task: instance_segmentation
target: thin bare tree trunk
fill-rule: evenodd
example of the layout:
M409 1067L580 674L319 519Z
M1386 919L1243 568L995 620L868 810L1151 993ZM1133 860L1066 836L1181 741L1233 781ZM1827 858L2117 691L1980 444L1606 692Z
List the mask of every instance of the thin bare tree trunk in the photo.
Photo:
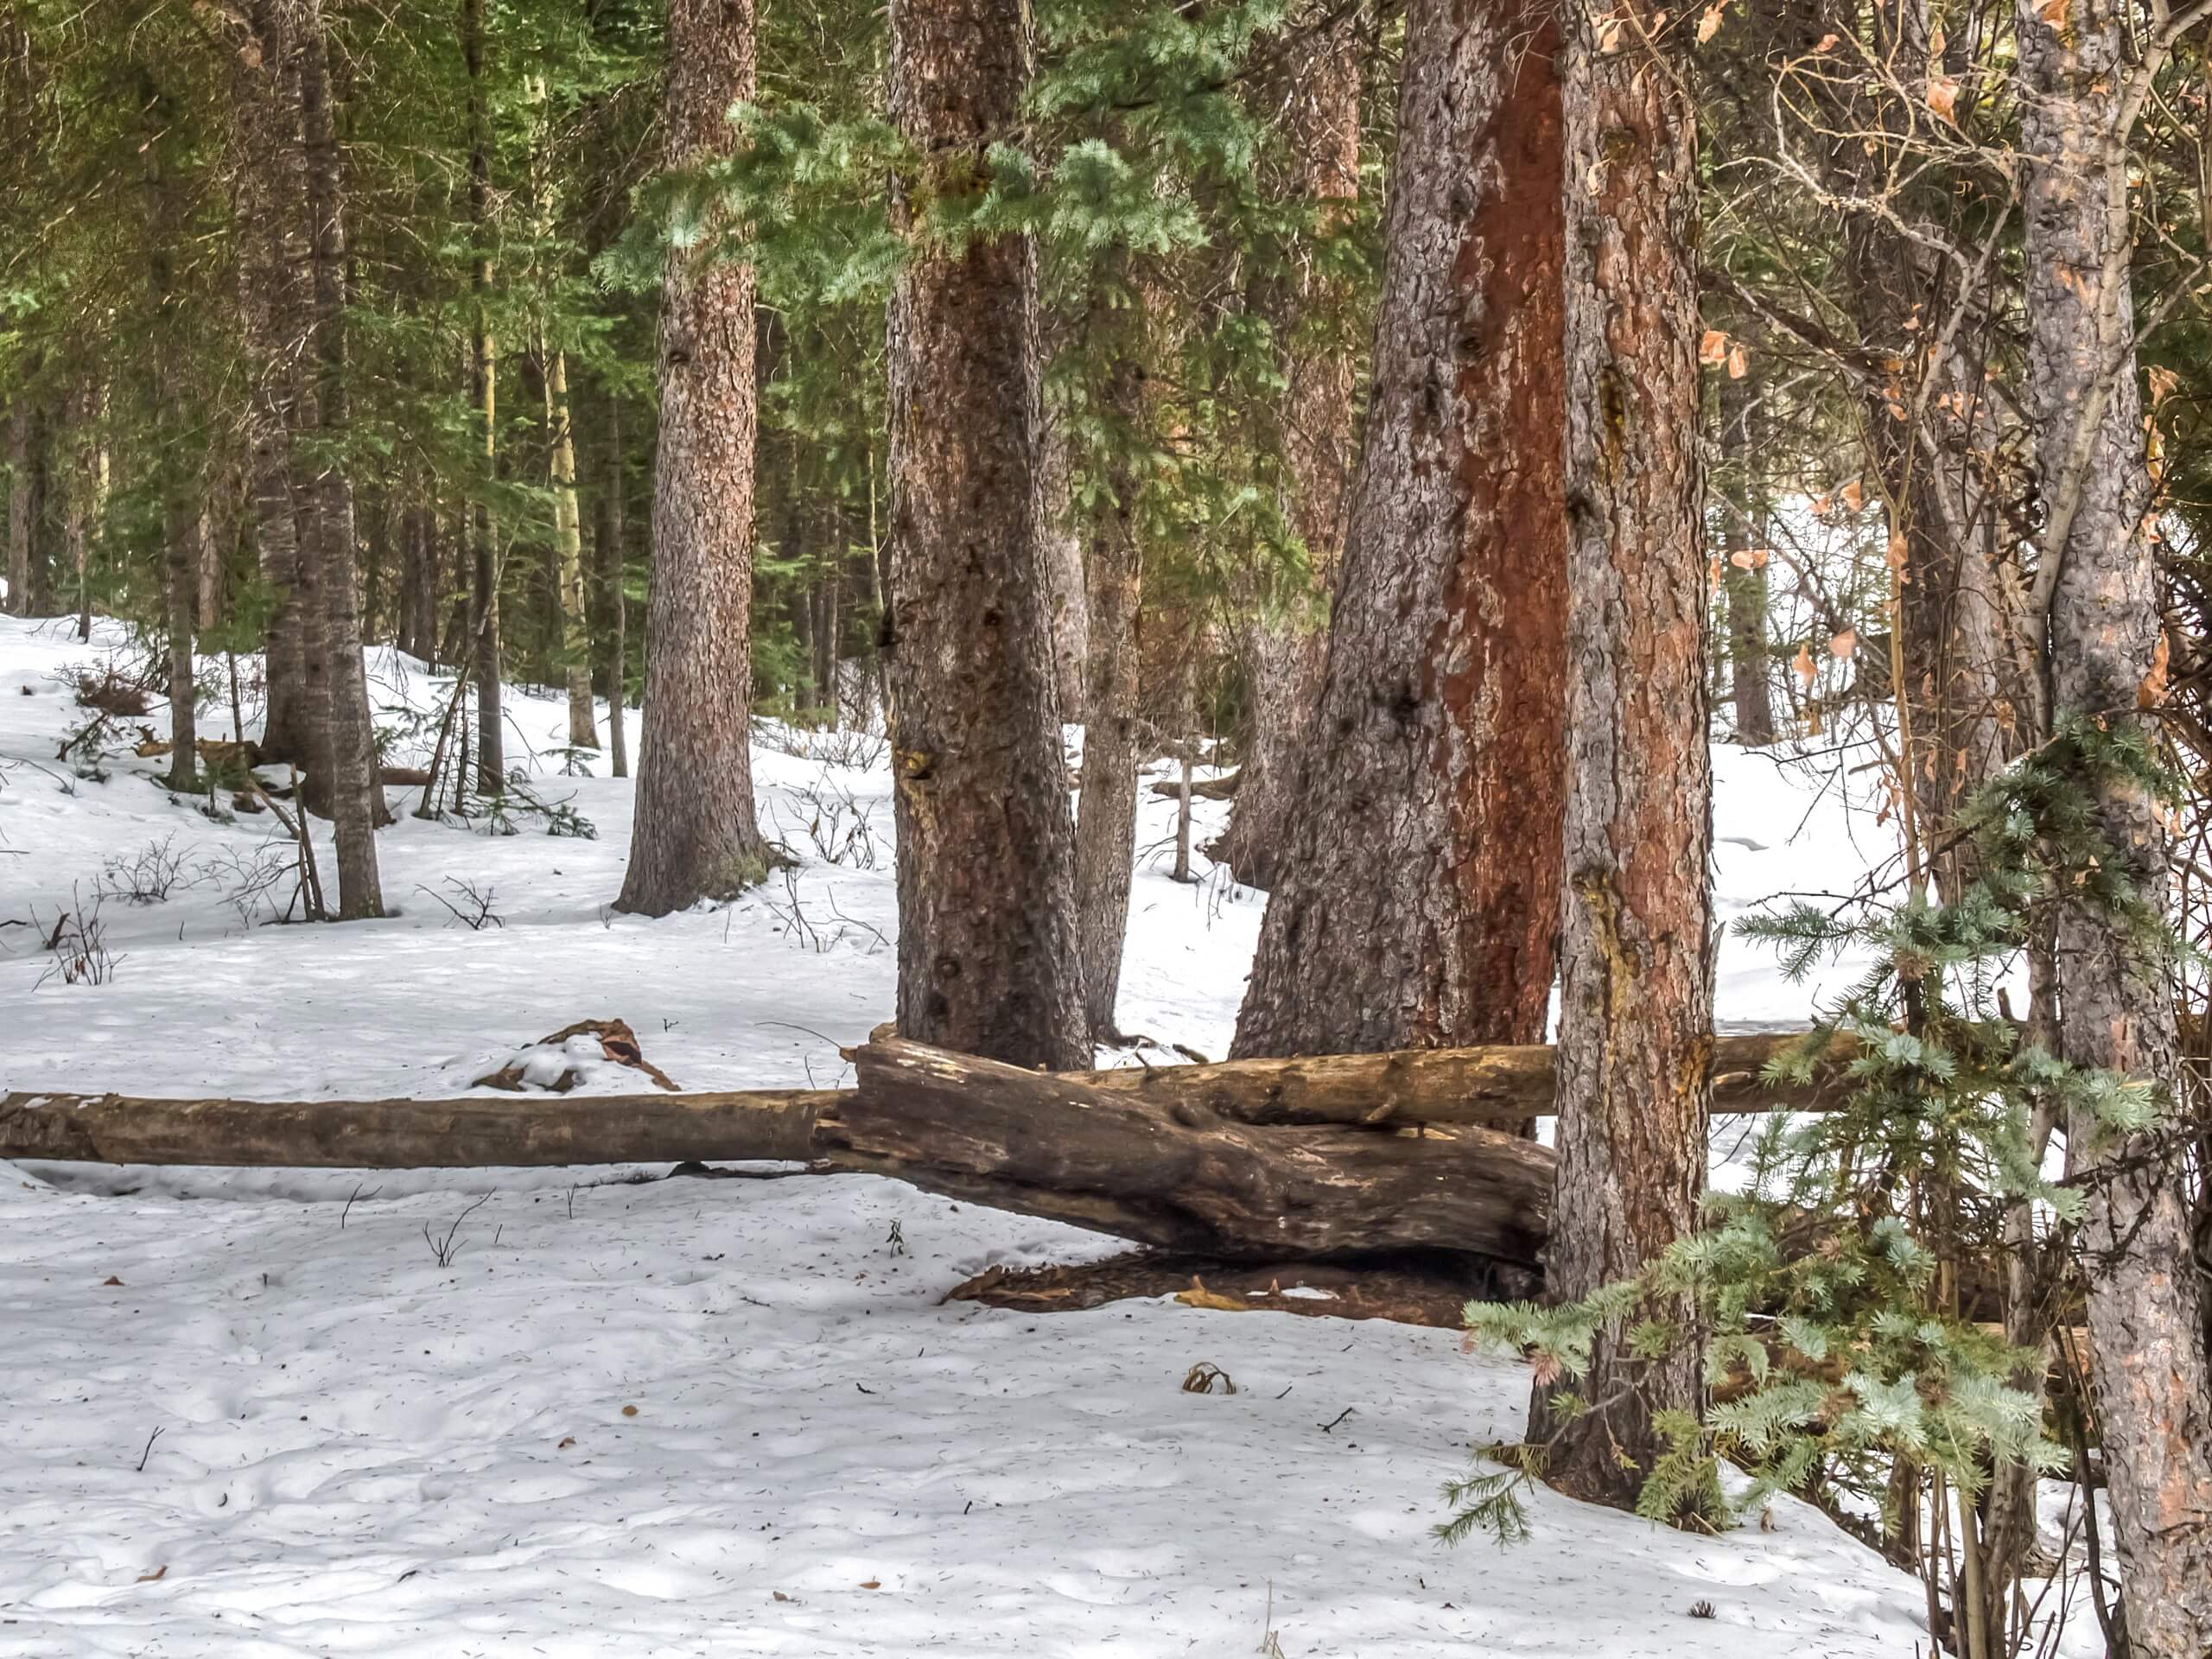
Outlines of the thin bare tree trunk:
M1086 715L1075 839L1075 901L1087 1030L1094 1045L1117 1039L1116 1007L1133 876L1141 741L1139 623L1141 601L1142 553L1135 515L1141 483L1129 456L1143 435L1145 383L1140 340L1122 334L1115 340L1098 408L1110 428L1108 455L1094 484L1100 498L1088 521L1086 568L1089 657L1084 700ZM1118 287L1129 278L1127 251L1117 251L1092 280ZM1093 311L1094 324L1110 327L1103 303Z
M467 88L469 143L468 224L474 251L471 273L473 302L469 364L471 400L479 429L481 465L469 518L470 556L469 659L475 683L478 718L476 771L479 792L496 796L505 788L498 557L488 495L497 470L497 346L487 310L495 270L492 250L490 159L491 138L486 78L484 0L461 0L461 38Z
M2037 467L2049 517L2042 561L2057 563L2047 628L2054 731L2072 721L2121 729L2144 721L2163 696L2164 643L2146 517L2152 493L2145 465L2130 279L2133 234L2121 89L2131 75L2125 10L2112 0L2076 0L2055 23L2038 0L2020 0L2017 14L2024 152L2025 275ZM2122 1571L2129 1651L2138 1659L2199 1659L2212 1648L2212 1385L2203 1340L2205 1287L2193 1251L2183 1158L2152 1133L2120 1134L2079 1108L2067 1123L2070 1168L2086 1199L2079 1227L2108 1499ZM2060 906L2056 941L2061 1053L2075 1065L2112 1069L2181 1099L2174 1012L2163 972L2109 912L2085 898ZM2157 804L2139 783L2092 760L2081 781L2094 792L2106 872L2153 902L2168 891L2167 838Z
M661 414L652 512L652 575L647 620L646 680L632 853L617 908L653 916L737 893L766 874L768 850L756 823L750 760L750 628L756 427L754 288L752 270L692 248L671 247L666 257L658 342ZM753 96L755 67L754 18L748 0L676 0L671 9L664 160L671 168L699 166L736 148L729 107Z
M1285 383L1279 409L1287 514L1305 547L1305 580L1286 594L1256 594L1244 644L1249 703L1246 753L1229 826L1208 850L1245 884L1272 890L1282 877L1281 861L1292 823L1301 760L1310 745L1327 660L1326 606L1336 582L1351 480L1355 367L1351 352L1301 338L1301 329L1315 312L1338 301L1312 269L1272 286L1261 300L1282 353ZM1359 63L1354 14L1302 37L1282 75L1274 113L1289 146L1293 189L1329 215L1347 215L1359 192Z
M173 255L184 217L180 189L168 168L165 139L174 115L149 71L141 79L140 92L149 255L147 270L157 343L153 373L161 453L155 461L161 486L164 619L168 648L167 692L170 708L170 763L166 780L169 788L185 793L197 792L196 693L194 653L196 502L186 489L186 400L181 381L184 351L169 333L176 325Z
M610 392L607 401L607 471L601 487L599 518L599 571L605 620L601 634L606 652L606 674L612 774L619 779L629 776L626 705L627 653L626 640L625 471L620 395Z
M545 378L548 424L552 438L550 472L556 505L556 534L569 722L569 742L573 747L599 747L590 673L590 647L576 478L576 463L564 353L556 347L550 352Z
M1555 1222L1547 1255L1547 1293L1567 1300L1631 1275L1694 1228L1704 1178L1712 1036L1711 776L1707 728L1707 586L1699 442L1696 114L1672 67L1643 43L1654 19L1644 0L1628 0L1607 25L1627 38L1608 51L1582 5L1561 25L1566 149L1569 700ZM1651 1310L1679 1323L1665 1359L1634 1358L1621 1324L1599 1333L1588 1376L1573 1386L1590 1409L1559 1411L1557 1384L1536 1388L1529 1439L1548 1445L1546 1476L1576 1497L1631 1505L1663 1447L1655 1415L1700 1408L1700 1357L1687 1306Z
M1565 540L1559 99L1548 24L1529 35L1518 8L1414 0L1408 13L1401 137L1389 195L1388 259L1374 350L1374 383L1330 640L1326 678L1232 1052L1252 1056L1541 1039L1553 974L1562 799Z
M1766 430L1759 400L1764 393L1751 381L1732 378L1721 380L1719 400L1721 454L1731 461L1744 497L1741 512L1729 512L1722 541L1726 562L1721 572L1727 615L1730 689L1736 742L1743 747L1764 747L1777 739L1768 642L1768 514L1762 446Z
M1071 1068L1087 1058L1073 904L1073 832L1065 789L1040 521L1036 270L1028 239L1001 233L950 251L923 244L900 275L889 312L890 569L884 637L889 658L899 861L899 1028L911 1039L1021 1065ZM890 109L938 201L980 193L988 176L987 149L1016 125L1032 67L1027 8L1019 0L893 0ZM901 197L893 205L910 227L915 207Z
M7 441L10 481L7 557L7 612L18 616L29 615L31 551L34 534L33 448L35 412L28 391L19 391L9 411Z

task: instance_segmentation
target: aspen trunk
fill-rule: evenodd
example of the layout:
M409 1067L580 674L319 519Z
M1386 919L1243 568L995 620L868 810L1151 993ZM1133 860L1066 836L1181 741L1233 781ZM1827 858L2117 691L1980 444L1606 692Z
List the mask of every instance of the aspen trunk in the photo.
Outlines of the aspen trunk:
M550 471L555 499L558 588L562 616L562 640L567 694L569 745L595 750L599 746L590 673L590 648L574 440L564 352L552 349L544 379L548 427L552 437Z
M1209 849L1241 882L1272 891L1282 877L1281 854L1291 825L1301 761L1310 743L1326 660L1326 609L1342 552L1352 455L1355 365L1349 352L1300 339L1301 327L1314 312L1341 302L1309 269L1294 279L1270 284L1259 302L1281 350L1285 385L1278 410L1288 519L1305 546L1305 581L1283 595L1266 591L1278 584L1264 582L1250 598L1255 615L1244 642L1249 699L1247 745L1238 798L1226 831ZM1301 37L1278 82L1263 92L1283 130L1290 154L1289 188L1321 209L1325 230L1337 216L1348 215L1358 195L1360 63L1354 14Z
M653 569L647 620L646 682L632 855L617 908L658 917L706 899L727 899L762 879L768 851L756 823L749 749L750 629L756 428L754 287L751 268L712 258L702 250L671 246L665 261L658 342L661 416L652 521ZM670 168L697 167L736 148L729 107L753 95L754 14L746 1L677 0L671 9L664 158Z
M2037 467L2049 516L2041 560L2058 563L2047 626L2053 716L2119 728L2147 719L2163 695L2164 644L2146 515L2152 497L2143 454L2130 279L2133 238L2121 89L2131 75L2126 13L2112 0L2077 0L2055 24L2037 0L2022 0L2017 10L2024 148L2025 266ZM2203 1340L2204 1285L2191 1251L2191 1222L2183 1160L2148 1134L2120 1135L2078 1109L2067 1125L2070 1166L2086 1199L2079 1230L2109 1502L2122 1571L2129 1650L2139 1659L2197 1659L2212 1647L2212 1385ZM2113 1069L2181 1098L2174 1016L2162 969L2095 903L2078 899L2059 908L2056 947L2061 1053L2075 1065ZM2133 780L2094 766L2083 768L2110 867L2145 896L2168 891L2167 840L2157 803Z
M1073 905L1073 831L1065 794L1041 543L1034 253L1026 237L997 234L950 251L924 244L900 275L888 315L890 547L887 625L899 854L899 1028L912 1039L1023 1065L1072 1067L1086 1057ZM987 180L987 149L1018 123L1031 65L1027 8L1017 0L893 0L890 107L900 133L925 160L929 194L939 200L978 194ZM894 200L899 223L912 227L913 207Z
M1674 70L1642 42L1650 9L1630 0L1618 49L1601 48L1591 15L1580 5L1561 27L1566 139L1568 578L1568 706L1557 1180L1546 1284L1554 1298L1573 1300L1630 1274L1694 1228L1705 1169L1711 1039L1710 765L1707 728L1707 585L1699 441L1696 113ZM1700 1358L1685 1306L1649 1310L1677 1322L1676 1344L1664 1360L1635 1359L1618 1325L1599 1333L1588 1376L1573 1386L1591 1408L1576 1415L1556 1411L1553 1387L1537 1387L1529 1439L1548 1445L1546 1477L1579 1497L1631 1505L1663 1447L1653 1416L1700 1408Z
M1543 1032L1557 929L1564 656L1561 327L1559 98L1547 27L1527 43L1513 9L1414 0L1408 16L1400 139L1389 197L1388 257L1374 350L1374 382L1332 622L1326 679L1304 765L1281 877L1273 889L1233 1052L1260 1055L1539 1039Z

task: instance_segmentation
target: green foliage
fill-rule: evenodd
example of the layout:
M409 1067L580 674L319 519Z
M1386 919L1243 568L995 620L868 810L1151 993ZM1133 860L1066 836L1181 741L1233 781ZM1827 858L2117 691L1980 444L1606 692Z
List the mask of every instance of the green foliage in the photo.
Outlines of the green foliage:
M1646 1480L1637 1510L1656 1521L1693 1511L1742 1516L1784 1491L1833 1506L1885 1504L1895 1463L1941 1471L1961 1493L1977 1493L1998 1462L2062 1471L2068 1454L2045 1433L2040 1394L2021 1385L2041 1364L1962 1314L1945 1264L2002 1260L2007 1210L2028 1203L2063 1225L2079 1212L2080 1192L2040 1168L2029 1140L2031 1109L2088 1115L2118 1132L2152 1126L2166 1103L2140 1081L2071 1066L2023 1039L1997 993L2051 903L2088 901L2156 958L2173 947L2154 899L2133 888L2092 808L2098 788L2115 779L2161 794L2172 785L2141 733L2075 719L1980 794L1962 817L1976 852L1975 877L1949 905L1915 890L1896 902L1868 897L1830 909L1797 899L1737 925L1773 946L1793 981L1847 954L1869 964L1802 1041L1770 1065L1770 1080L1807 1082L1847 1038L1848 1093L1831 1112L1770 1117L1752 1144L1745 1190L1708 1195L1703 1225L1629 1279L1558 1307L1471 1303L1465 1323L1481 1347L1532 1355L1541 1371L1574 1380L1588 1373L1594 1337L1652 1306L1694 1308L1695 1332L1647 1320L1630 1332L1630 1351L1652 1360L1700 1339L1711 1406L1702 1424L1662 1414L1665 1452ZM1454 1483L1445 1535L1523 1533L1519 1478ZM1750 1478L1725 1505L1716 1502L1724 1461Z

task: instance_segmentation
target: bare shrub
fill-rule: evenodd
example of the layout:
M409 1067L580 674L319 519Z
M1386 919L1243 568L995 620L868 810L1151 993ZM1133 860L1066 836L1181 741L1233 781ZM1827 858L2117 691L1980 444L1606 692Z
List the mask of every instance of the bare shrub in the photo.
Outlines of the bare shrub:
M106 861L96 886L96 896L139 905L164 903L176 893L194 887L208 877L206 867L188 867L172 835L153 841L133 854L113 855Z
M41 927L43 949L54 958L36 984L41 988L57 980L66 985L103 985L112 982L124 957L113 952L107 944L98 893L88 907L73 887L72 906L61 910L50 927Z

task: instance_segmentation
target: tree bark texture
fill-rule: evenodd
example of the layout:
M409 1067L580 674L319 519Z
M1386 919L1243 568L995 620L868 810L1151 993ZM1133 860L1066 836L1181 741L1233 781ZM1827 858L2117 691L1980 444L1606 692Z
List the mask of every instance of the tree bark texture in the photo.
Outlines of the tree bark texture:
M1087 1058L1073 901L1073 830L1065 793L1040 523L1035 253L1025 237L981 237L955 250L922 245L900 275L888 315L890 537L887 626L899 853L899 1028L914 1039L1022 1065L1071 1068ZM899 221L912 232L932 198L957 198L984 188L987 149L1017 122L1032 61L1027 10L1019 0L894 0L892 9L892 117L920 159L920 197L894 200Z
M375 741L366 683L356 565L353 496L344 456L350 420L345 286L346 264L342 166L331 98L328 41L321 0L301 0L296 7L301 124L304 151L312 295L311 339L321 470L302 481L297 494L306 501L310 533L306 550L321 607L315 632L326 665L327 702L315 710L327 729L315 746L316 763L328 762L326 796L335 835L340 921L376 918L384 913L374 833L383 806L378 786Z
M1261 303L1281 349L1285 384L1278 413L1288 518L1305 548L1305 581L1288 601L1261 595L1244 645L1249 704L1243 785L1225 832L1210 849L1241 882L1272 891L1281 879L1280 857L1289 830L1301 760L1311 741L1326 659L1325 611L1341 556L1353 457L1352 427L1356 393L1354 355L1331 341L1316 341L1306 324L1337 299L1309 265L1294 278L1269 283ZM1281 126L1290 153L1290 188L1319 210L1325 231L1357 200L1359 183L1360 56L1355 43L1356 14L1302 36L1269 97L1269 111Z
M622 443L620 396L609 394L607 410L606 474L601 483L596 522L598 580L603 617L599 633L605 650L605 676L608 706L609 747L613 776L629 776L626 706L627 656L625 581L626 563L625 493L626 476Z
M1580 6L1562 27L1566 140L1568 597L1568 699L1556 1223L1547 1259L1548 1292L1565 1300L1630 1275L1694 1228L1704 1176L1712 1037L1711 778L1707 727L1707 592L1699 438L1696 116L1673 70L1643 43L1651 11L1638 0L1606 32ZM1669 1307L1683 1335L1665 1361L1632 1359L1619 1328L1600 1333L1579 1392L1592 1408L1570 1419L1554 1411L1552 1389L1538 1387L1529 1438L1549 1442L1546 1476L1577 1497L1631 1504L1662 1448L1652 1414L1700 1407L1700 1360L1683 1307Z
M2037 466L2050 521L2042 559L2060 561L2048 630L2053 713L2117 725L2143 720L2158 701L2163 654L2129 283L2132 238L2120 91L2129 74L2123 10L2111 0L2076 0L2056 27L2032 0L2017 7L2022 99L2031 407L2037 419ZM2107 1488L2122 1573L2130 1651L2139 1659L2198 1659L2212 1647L2212 1381L2202 1338L2204 1286L2191 1252L2191 1222L2183 1160L2149 1135L2117 1135L2080 1110L2067 1125L2070 1165L2087 1197L2079 1228ZM2062 1055L2077 1066L2111 1068L2181 1097L2174 1015L2161 963L2145 960L2121 925L2092 903L2078 899L2059 909L2056 957ZM2167 839L2155 801L2132 782L2107 774L2088 779L2107 852L2139 894L2168 892ZM2101 392L2101 421L2084 430Z
M1768 503L1763 453L1767 425L1760 407L1761 391L1752 381L1724 378L1719 391L1720 450L1742 497L1740 507L1729 510L1723 536L1723 582L1728 626L1729 685L1736 742L1742 747L1765 747L1777 740L1768 632L1769 588L1766 563L1770 556Z
M647 618L646 681L632 846L618 908L656 916L742 891L766 874L767 849L756 823L749 748L750 630L756 423L754 286L752 270L694 248L671 247L665 259L658 346L661 414L652 519L653 572ZM671 8L664 160L671 168L699 166L737 147L729 107L753 96L755 69L754 15L749 0L679 0Z
M1559 98L1548 26L1527 34L1517 10L1468 0L1414 0L1408 11L1401 137L1389 195L1388 259L1374 352L1374 385L1330 639L1327 671L1280 879L1272 893L1233 1052L1243 1056L1540 1039L1553 976L1562 797L1564 570Z
M180 181L171 175L164 138L175 115L149 73L141 87L149 245L147 270L156 356L154 372L156 429L162 437L156 465L161 484L163 615L167 643L167 690L170 710L170 764L166 781L172 790L191 794L198 790L195 675L193 643L195 618L194 480L188 477L182 455L187 420L182 378L184 348L172 333L177 321L173 258L185 218Z
M8 613L25 617L30 613L30 571L35 527L34 462L35 410L28 393L20 391L9 410L7 439L9 497L7 559Z

